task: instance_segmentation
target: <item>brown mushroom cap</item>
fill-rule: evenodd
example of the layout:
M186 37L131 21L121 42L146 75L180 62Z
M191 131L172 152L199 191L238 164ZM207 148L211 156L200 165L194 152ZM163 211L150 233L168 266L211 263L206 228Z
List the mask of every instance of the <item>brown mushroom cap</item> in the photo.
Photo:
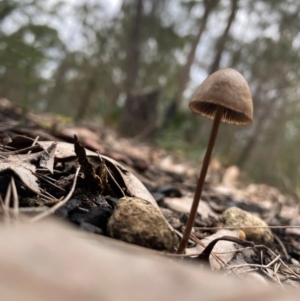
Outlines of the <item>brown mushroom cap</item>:
M252 122L253 114L253 103L250 89L248 84L244 77L237 71L230 68L219 70L211 74L199 87L189 105L194 112L205 116L209 118L214 119L217 107L220 106L224 107L221 121L228 123L243 125L249 124Z

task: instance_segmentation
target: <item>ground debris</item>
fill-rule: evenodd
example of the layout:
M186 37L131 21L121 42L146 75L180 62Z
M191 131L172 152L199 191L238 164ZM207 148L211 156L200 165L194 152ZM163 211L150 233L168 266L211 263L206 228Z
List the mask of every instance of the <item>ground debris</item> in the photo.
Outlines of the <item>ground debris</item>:
M7 117L11 108L11 120L5 120L3 137L9 136L0 146L0 208L4 222L22 215L32 219L35 215L43 214L56 206L55 214L61 218L70 221L86 231L117 238L120 225L116 226L111 218L119 209L119 199L142 199L150 210L159 214L164 228L171 241L162 248L146 243L138 243L142 231L138 233L139 238L135 242L130 238L125 240L151 248L172 252L185 226L198 174L198 166L186 159L149 145L119 137L115 131L109 128L97 128L93 125L55 127L56 119L47 117L47 122L53 122L47 130L40 127L44 115L27 114L22 127L15 120L21 113L13 106L6 106ZM295 196L285 195L275 188L262 184L253 184L246 181L237 166L225 168L217 160L213 159L208 173L189 246L185 254L180 257L182 262L189 261L197 262L196 258L216 236L223 235L221 231L229 231L226 224L220 217L228 208L236 207L254 215L265 221L274 240L261 240L267 245L256 245L252 247L243 247L237 242L218 242L211 252L211 268L218 268L226 274L230 273L245 278L250 275L261 278L277 286L289 285L299 287L300 262L299 201ZM243 235L238 231L242 226L242 221L236 223L237 230L229 232L229 236L241 239ZM130 220L133 214L129 213L127 220L135 224L134 219ZM74 134L78 137L74 147ZM177 254L168 254L175 259ZM151 227L155 226L157 222L151 222ZM38 131L40 138L36 137ZM164 215L160 214L160 208ZM63 202L63 206L58 205Z

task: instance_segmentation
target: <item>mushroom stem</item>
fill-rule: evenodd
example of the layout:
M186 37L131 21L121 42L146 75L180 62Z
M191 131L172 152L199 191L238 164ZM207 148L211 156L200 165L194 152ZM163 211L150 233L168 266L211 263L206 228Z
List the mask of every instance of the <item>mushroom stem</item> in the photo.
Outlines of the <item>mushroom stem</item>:
M204 158L200 175L198 181L192 205L189 216L184 233L178 248L177 254L181 254L184 253L191 231L193 226L201 196L202 191L204 182L207 172L212 152L217 134L223 111L223 107L218 105L216 112L214 121L209 140L207 149Z

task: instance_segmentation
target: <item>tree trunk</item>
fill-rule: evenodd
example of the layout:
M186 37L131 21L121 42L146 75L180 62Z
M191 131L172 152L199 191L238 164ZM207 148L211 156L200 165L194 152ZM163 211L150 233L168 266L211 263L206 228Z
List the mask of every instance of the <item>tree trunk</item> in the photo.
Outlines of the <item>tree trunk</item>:
M53 110L55 105L56 105L59 98L61 96L65 86L65 80L64 80L66 72L67 72L69 63L69 55L67 52L64 58L61 62L55 73L54 77L55 85L50 90L47 94L47 108L48 112Z
M139 136L139 138L143 138L151 136L154 134L156 128L157 114L157 105L159 93L158 89L157 90L149 91L143 93L129 94L126 101L121 118L119 130L123 135L130 137Z
M121 134L131 137L139 135L144 137L153 134L156 126L157 112L158 91L143 92L139 93L136 90L140 50L140 32L143 16L143 0L136 0L135 5L135 14L132 20L132 26L129 41L127 67L127 76L125 84L125 89L127 97L122 113L119 129Z
M184 67L183 67L181 75L179 79L177 95L175 101L176 108L178 106L182 98L182 95L189 81L190 77L190 70L194 60L196 52L197 47L201 39L202 35L205 30L206 26L209 16L214 8L218 5L218 1L212 0L206 0L208 1L204 1L204 13L202 17L199 21L199 29L197 34L192 44L191 49L188 55L187 61Z
M237 165L242 168L247 162L252 152L255 147L259 137L262 129L271 110L269 111L265 111L258 119L256 123L256 125L252 133L248 139L245 146L244 146L242 151L241 152L237 162Z
M132 21L132 27L130 36L129 41L128 53L127 70L127 76L125 84L125 90L128 96L135 87L138 71L138 67L140 51L140 30L142 22L143 12L143 0L136 0L136 10L135 15Z
M227 25L223 33L218 40L216 44L216 51L215 56L210 68L209 69L209 74L210 74L218 70L224 49L225 49L225 45L228 39L229 32L236 15L236 13L238 9L238 4L239 0L232 0L231 3L231 12L229 16L227 21Z
M83 119L86 114L88 108L94 92L96 87L95 79L93 75L92 75L87 82L86 87L81 98L80 103L78 108L77 113L75 117L75 121L79 121Z
M237 161L237 165L242 168L248 161L259 139L260 135L263 131L263 128L267 121L269 121L269 118L273 111L273 109L279 97L276 99L270 100L269 102L264 108L260 115L261 116L256 117L255 127L242 150ZM256 99L256 103L258 99L258 97L257 96Z
M194 61L195 56L197 47L201 39L202 35L205 30L209 16L218 3L218 0L204 0L204 12L202 17L199 21L198 25L199 27L198 32L195 38L192 43L190 51L188 55L186 63L182 70L178 83L178 88L174 97L167 106L165 110L162 125L162 129L168 126L169 122L176 114L180 103L182 99L183 94L190 79L190 70L192 65Z

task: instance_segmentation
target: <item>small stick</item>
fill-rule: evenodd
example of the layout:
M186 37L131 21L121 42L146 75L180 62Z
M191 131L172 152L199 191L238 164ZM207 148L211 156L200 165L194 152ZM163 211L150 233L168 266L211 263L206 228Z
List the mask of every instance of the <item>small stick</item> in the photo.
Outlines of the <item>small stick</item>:
M19 200L16 186L15 182L14 177L11 177L11 183L13 198L13 214L16 219L19 215Z
M59 208L66 204L71 197L75 190L77 180L80 168L81 167L78 167L75 175L73 184L71 189L68 195L63 200L52 207L48 210L36 216L29 221L31 222L35 222L44 218L52 214Z
M33 142L31 146L33 146L31 147L35 146L39 138L39 136L37 136ZM30 150L29 149L28 154L31 154L32 150Z

